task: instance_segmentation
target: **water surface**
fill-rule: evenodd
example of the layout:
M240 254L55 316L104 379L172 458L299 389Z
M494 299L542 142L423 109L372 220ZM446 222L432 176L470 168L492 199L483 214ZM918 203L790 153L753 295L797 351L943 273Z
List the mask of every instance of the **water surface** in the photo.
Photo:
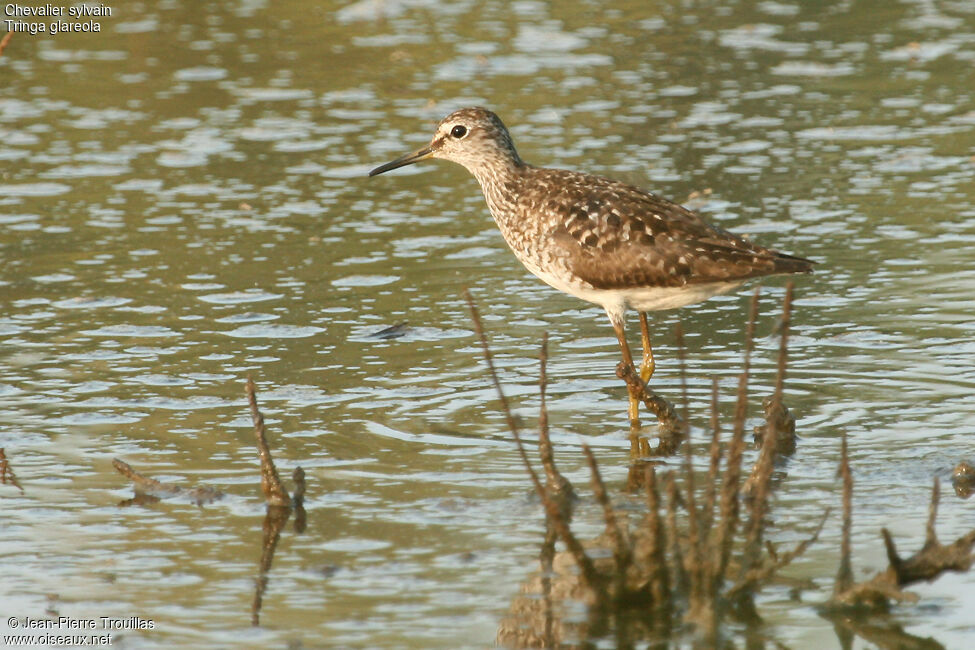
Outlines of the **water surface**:
M593 444L608 480L622 484L628 456L623 386L613 376L618 350L602 311L549 290L527 274L504 247L472 179L459 167L435 161L369 180L366 171L427 141L438 118L465 104L489 105L509 124L523 159L538 164L583 169L628 181L692 205L720 225L819 262L815 275L798 281L787 395L802 438L776 502L786 541L839 501L835 474L841 433L849 435L856 483L854 557L858 578L884 567L878 529L888 526L905 554L921 546L930 483L973 455L975 171L975 8L964 2L702 4L615 2L363 2L351 3L131 3L116 6L98 34L14 35L0 60L0 338L0 441L24 490L2 485L3 609L20 615L151 617L158 629L125 635L135 647L284 646L485 647L537 554L542 518L490 387L461 293L468 286L481 306L505 387L526 423L535 420L535 357L542 332L551 335L551 422L561 465L579 486L587 481L580 444ZM281 535L258 628L249 625L264 511L243 384L253 375L282 474L301 464L308 476L308 529ZM746 291L683 310L694 425L706 427L710 376L720 377L726 413L741 362ZM832 518L817 545L788 572L820 586L797 605L783 586L770 588L760 605L772 636L799 648L836 639L812 606L828 594L837 561L839 517ZM957 648L974 633L975 577L965 574L922 587L923 604L895 610L906 631ZM132 490L110 465L115 456L157 479L220 487L229 497L203 508L180 500L120 509ZM773 384L776 340L772 335L784 284L771 279L763 289L752 413ZM658 390L677 398L676 313L654 317ZM943 542L972 529L971 504L945 491L938 525ZM590 508L579 530L598 531L600 515ZM404 321L403 337L374 335Z

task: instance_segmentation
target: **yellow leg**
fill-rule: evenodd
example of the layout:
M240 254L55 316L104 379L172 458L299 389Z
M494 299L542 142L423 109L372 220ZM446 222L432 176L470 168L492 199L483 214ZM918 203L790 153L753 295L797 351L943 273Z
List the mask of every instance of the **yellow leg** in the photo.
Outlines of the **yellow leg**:
M641 378L646 384L654 373L655 365L650 338L648 320L646 312L640 311L639 315L641 330L643 354L643 362L640 371Z
M609 316L620 345L623 362L633 369L634 367L632 356L626 337L624 329L623 313L615 314L610 312ZM629 397L629 405L628 412L631 428L639 428L639 416L638 416L640 396L638 392L628 387Z

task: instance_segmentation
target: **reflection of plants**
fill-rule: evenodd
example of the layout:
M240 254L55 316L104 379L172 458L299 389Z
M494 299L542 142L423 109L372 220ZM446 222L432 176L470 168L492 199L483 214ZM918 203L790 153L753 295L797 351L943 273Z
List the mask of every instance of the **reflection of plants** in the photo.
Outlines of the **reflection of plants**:
M972 564L972 550L975 545L975 529L946 546L938 543L935 526L940 495L940 483L935 477L931 498L924 545L917 553L908 558L901 558L897 553L892 536L886 528L881 530L889 566L868 580L858 583L853 582L850 555L850 533L852 525L852 475L850 471L846 437L843 437L840 473L843 480L843 519L840 566L834 583L833 596L822 609L822 615L832 620L839 636L846 647L854 633L883 647L904 647L914 639L902 631L895 623L884 620L879 624L873 621L874 615L887 613L891 602L915 602L918 598L916 594L903 591L902 587L923 581L932 581L946 571L968 571ZM921 639L922 645L909 646L939 648L939 644Z
M782 402L792 293L791 283L784 299L778 369L774 394L766 402L758 460L742 482L749 364L758 301L754 299L746 339L746 358L738 386L737 401L730 442L723 446L717 415L717 383L713 385L709 466L702 485L692 466L693 451L683 419L669 421L673 444L660 448L676 450L684 440L682 468L661 473L645 454L635 458L630 471L630 485L638 484L645 494L644 514L637 519L614 508L590 448L582 445L591 474L591 490L605 520L605 531L595 539L583 543L570 528L575 491L555 466L548 433L545 394L546 338L541 356L539 449L545 482L530 464L517 424L504 397L476 307L468 296L476 329L510 429L545 512L546 533L541 554L541 573L525 584L498 632L498 643L519 647L587 646L586 640L611 635L622 648L642 639L664 640L689 629L710 644L719 644L726 621L737 620L751 627L760 620L754 603L756 595L817 538L828 515L828 509L806 539L783 552L767 539L776 460L794 449L794 420ZM891 567L865 583L852 584L849 567L849 539L851 482L844 438L840 473L844 476L844 527L841 568L832 598L822 614L844 622L850 630L876 641L875 627L852 626L848 615L855 611L863 617L885 609L890 599L904 599L899 587L921 579L932 579L945 570L965 570L970 566L975 530L948 547L937 544L933 530L937 498L936 483L926 544L920 553L905 560L899 559L887 532L883 531ZM888 625L886 638L895 644L911 640L909 636ZM664 403L661 397L644 395L647 405ZM573 613L572 601L583 604L586 614ZM556 552L555 541L561 540L566 551ZM671 409L652 409L656 414L676 412Z
M268 582L268 576L280 534L294 509L296 517L294 527L297 533L303 533L306 526L306 514L303 506L305 490L304 470L298 465L293 472L295 487L295 494L291 497L280 479L267 442L263 416L258 407L256 396L256 387L249 376L245 388L249 404L261 466L261 486L267 507L267 511L263 525L262 552L251 612L251 621L253 626L259 626L260 612Z
M251 624L257 626L274 554L282 531L293 511L296 517L294 527L297 534L304 532L306 525L306 514L303 506L305 489L304 470L297 466L293 473L295 492L291 497L280 479L267 441L264 419L258 407L255 384L249 376L245 388L251 414L261 469L261 488L267 508L262 528L263 534L261 548L262 552L251 610ZM224 493L219 490L205 486L190 488L171 483L166 483L144 476L119 459L113 459L113 465L118 472L132 480L136 497L121 502L119 506L150 505L164 498L176 498L187 499L201 507L224 498Z

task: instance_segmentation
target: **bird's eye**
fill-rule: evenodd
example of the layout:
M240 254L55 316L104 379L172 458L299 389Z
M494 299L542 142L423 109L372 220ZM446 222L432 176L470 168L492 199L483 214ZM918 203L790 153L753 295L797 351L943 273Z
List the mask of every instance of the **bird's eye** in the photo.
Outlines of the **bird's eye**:
M456 139L460 139L466 136L468 132L468 130L465 126L461 125L455 125L450 132L451 136Z

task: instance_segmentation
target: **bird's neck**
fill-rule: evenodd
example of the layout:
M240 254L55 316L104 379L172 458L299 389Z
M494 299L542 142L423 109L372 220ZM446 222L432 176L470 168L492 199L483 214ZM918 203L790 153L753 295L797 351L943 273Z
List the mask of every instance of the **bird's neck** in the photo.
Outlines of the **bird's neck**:
M473 166L470 170L480 184L487 203L495 219L500 220L513 212L519 196L525 173L530 167L515 155L514 157L492 161L488 164Z

